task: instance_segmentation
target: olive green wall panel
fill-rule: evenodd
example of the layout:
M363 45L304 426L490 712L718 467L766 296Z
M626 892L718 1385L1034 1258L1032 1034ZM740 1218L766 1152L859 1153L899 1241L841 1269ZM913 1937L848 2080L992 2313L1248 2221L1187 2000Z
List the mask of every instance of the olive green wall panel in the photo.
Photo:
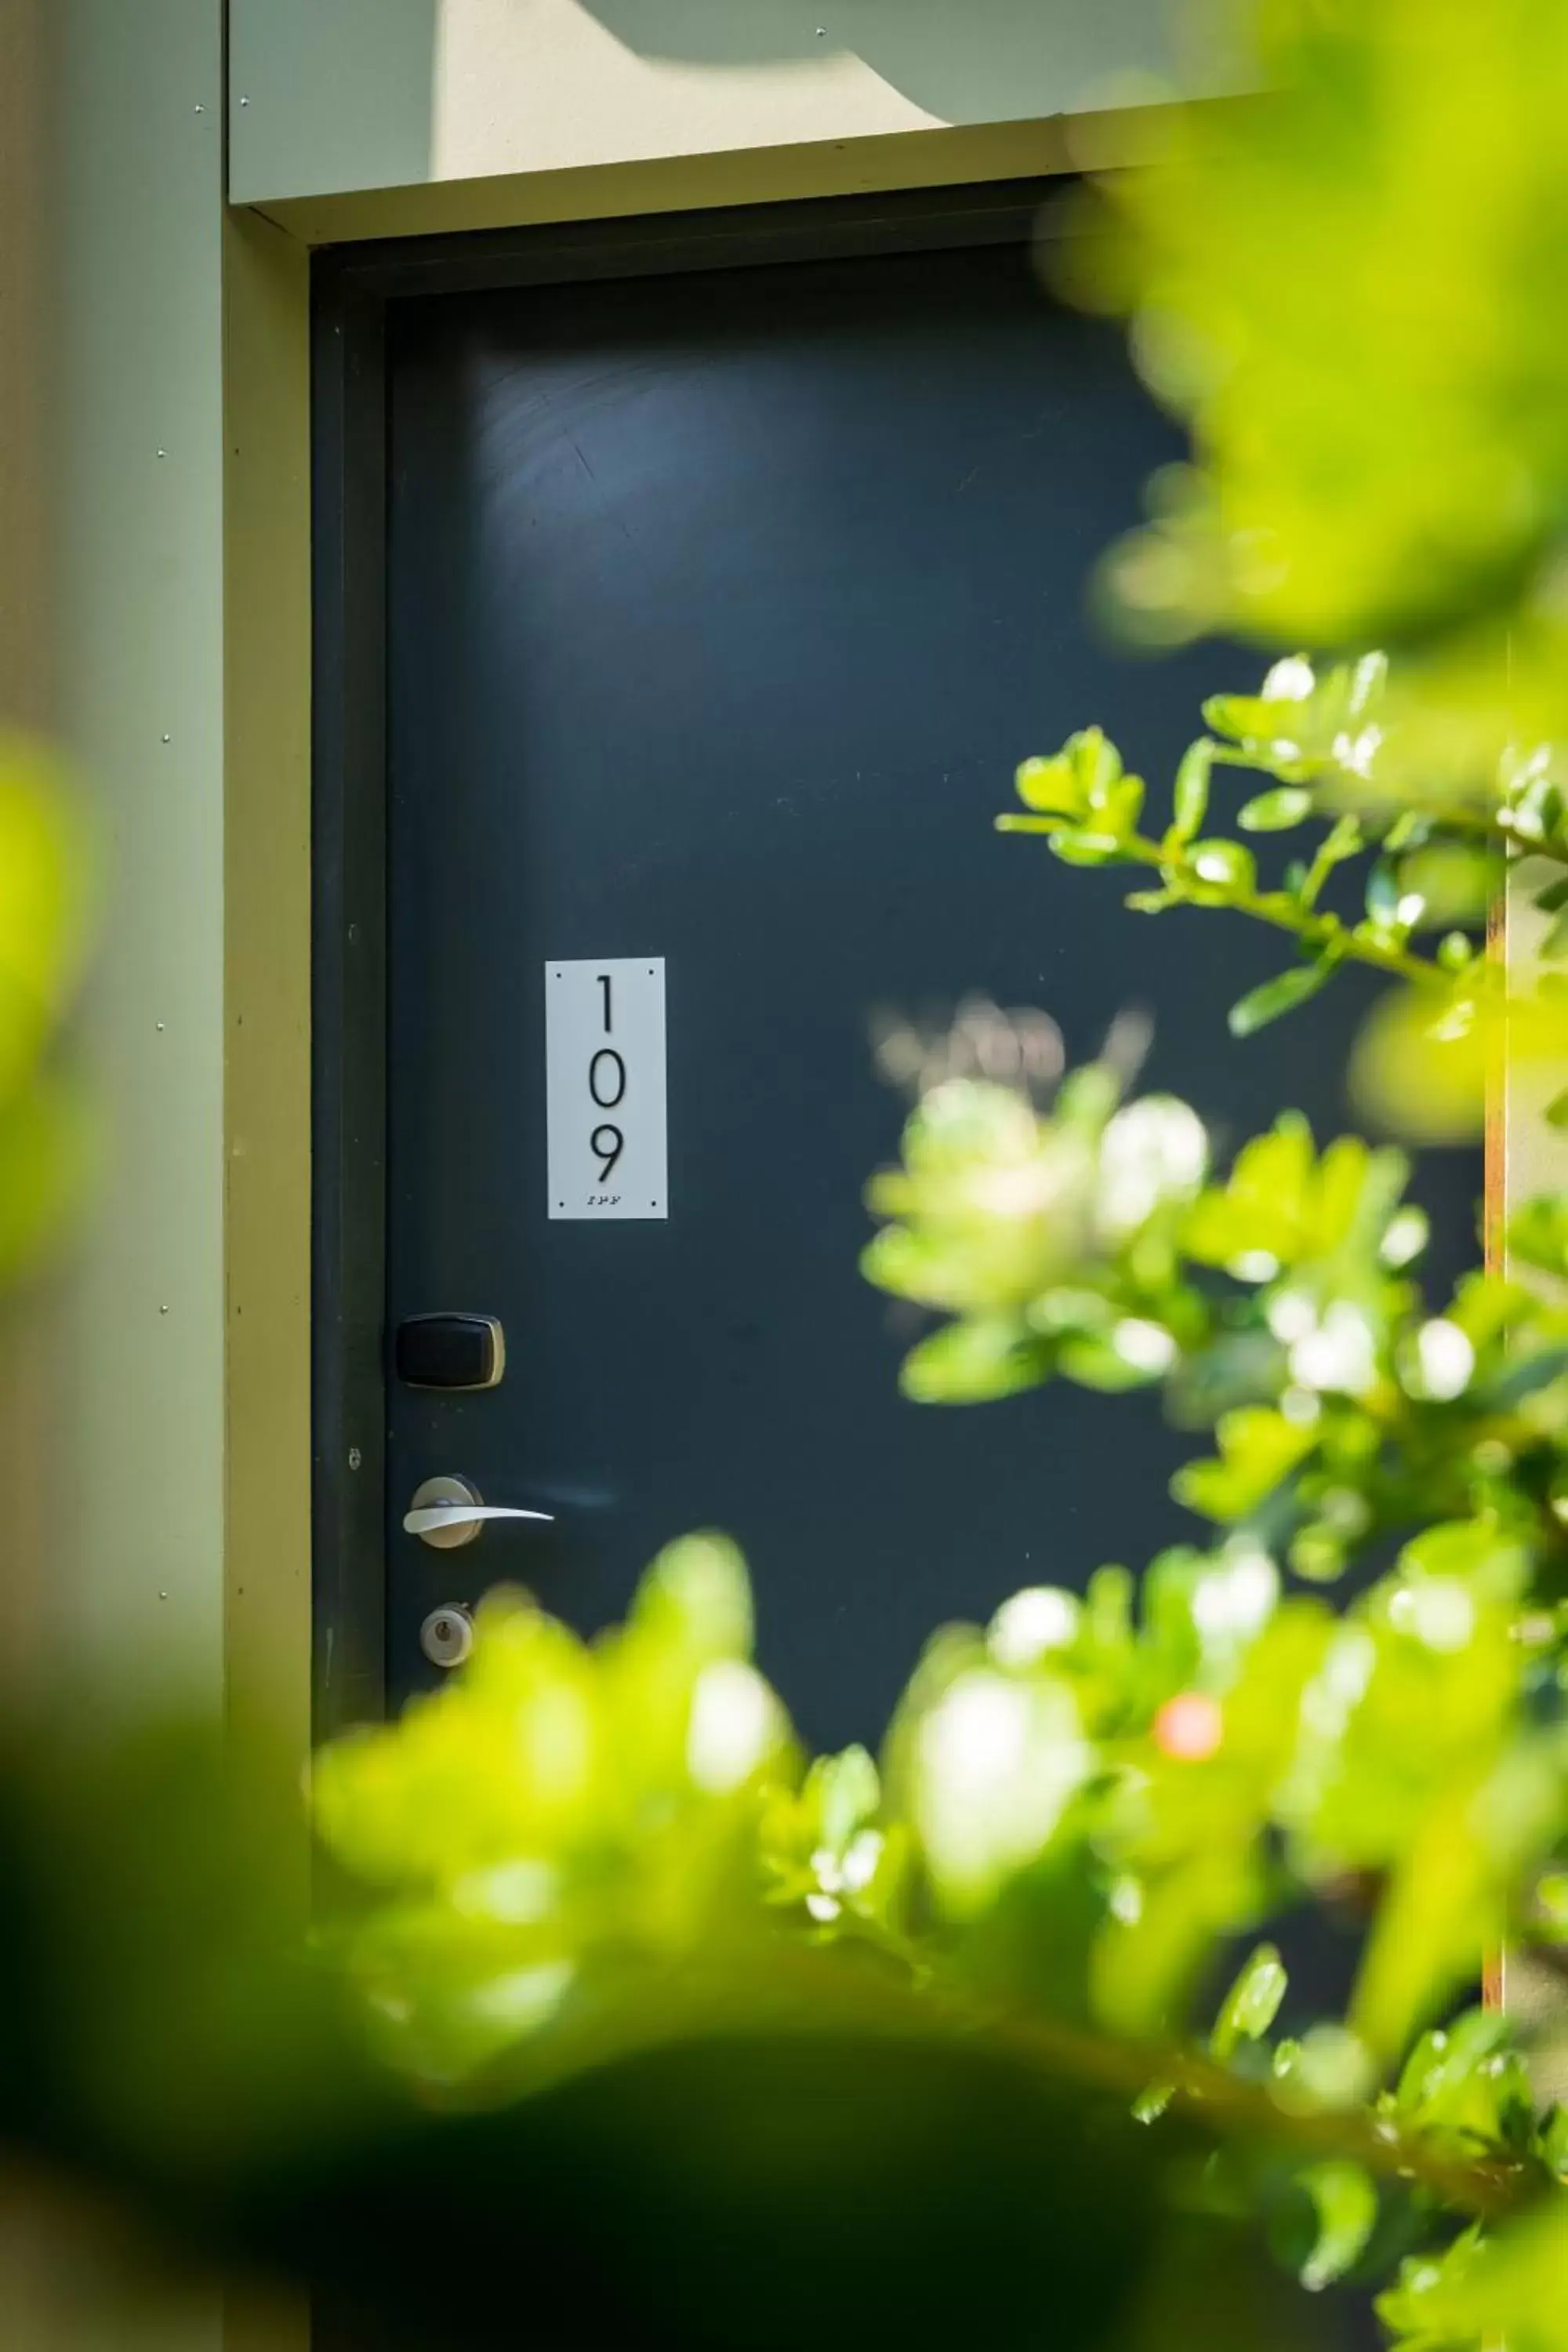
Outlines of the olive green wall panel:
M164 1674L218 1696L223 1674L224 1363L222 429L223 26L215 0L53 0L50 65L51 282L55 289L55 665L60 731L97 799L110 873L109 914L82 1033L105 1135L103 1179L82 1258L71 1352L71 1469L61 1496L57 1592L61 1643L142 1696Z

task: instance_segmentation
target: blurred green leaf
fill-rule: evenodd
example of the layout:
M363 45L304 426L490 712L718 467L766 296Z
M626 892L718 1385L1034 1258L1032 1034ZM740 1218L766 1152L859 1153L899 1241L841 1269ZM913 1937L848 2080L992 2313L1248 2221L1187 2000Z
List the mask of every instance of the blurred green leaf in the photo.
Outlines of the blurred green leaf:
M1446 1144L1467 1140L1479 1128L1492 1045L1487 1020L1472 998L1446 999L1432 990L1411 988L1389 992L1375 1006L1356 1045L1351 1076L1353 1098L1386 1126L1422 1143Z
M1190 866L1199 884L1228 898L1247 896L1256 888L1256 867L1251 853L1242 845L1221 836L1195 841L1187 855Z
M277 2273L331 2298L372 2335L479 2348L516 2343L519 2325L560 2347L649 2344L780 2352L803 2338L847 2347L883 2328L934 2346L972 2322L1002 2345L1036 2342L1041 2260L1077 2343L1110 2343L1153 2242L1156 2152L1120 2106L1029 2068L848 1965L815 1954L805 1971L782 1950L704 1956L679 1976L613 1971L572 2018L531 2040L524 2063L473 2077L460 2100L434 2101L376 2061L334 1970L300 1961L292 1827L257 1800L278 1778L206 1730L173 1728L125 1737L36 1738L0 1769L0 2137L124 2201L168 2243L216 2264ZM431 2246L460 2246L461 2262L431 2262Z
M0 1286L10 1286L37 1265L73 1226L97 1168L97 1125L84 1091L66 1066L58 1036L80 976L92 930L96 894L91 840L81 805L52 754L32 738L0 732Z
M1066 817L1079 815L1086 805L1086 797L1072 761L1063 754L1054 759L1031 759L1022 763L1016 772L1016 789L1026 806L1037 813Z
M1300 2179L1316 2209L1318 2227L1317 2242L1300 2271L1302 2284L1315 2292L1342 2277L1353 2267L1366 2247L1378 2217L1378 2200L1373 2182L1360 2168L1344 2162L1329 2162L1306 2168Z
M900 1385L906 1394L922 1403L971 1403L993 1401L1038 1384L1052 1360L1048 1347L1012 1320L973 1318L938 1329L908 1353L900 1370Z
M1178 842L1188 843L1200 833L1208 804L1214 746L1201 738L1189 746L1177 769L1173 791L1173 829Z
M1300 824L1313 812L1312 793L1300 786L1279 786L1251 798L1239 810L1237 821L1244 830L1258 832L1271 832L1289 829Z
M1220 1450L1218 1460L1194 1462L1177 1472L1172 1481L1172 1493L1186 1507L1221 1523L1233 1523L1248 1517L1300 1463L1314 1444L1313 1433L1263 1407L1244 1407L1222 1416L1215 1429Z
M1069 865L1087 866L1100 866L1119 861L1125 853L1125 836L1106 824L1097 828L1062 827L1052 834L1050 845L1053 854Z
M1506 2343L1510 2352L1562 2352L1568 2340L1568 2315L1561 2288L1568 2256L1568 2196L1559 2190L1542 2197L1536 2208L1488 2242L1475 2230L1463 2231L1441 2252L1421 2252L1404 2263L1396 2287L1378 2298L1378 2314L1401 2352L1475 2352Z
M1505 1238L1510 1255L1558 1277L1568 1278L1568 1192L1533 1196L1515 1208L1509 1219Z
M1197 108L1173 113L1149 166L1103 183L1095 238L1062 258L1071 289L1133 314L1133 351L1154 391L1187 419L1197 452L1192 470L1159 483L1156 521L1116 557L1111 576L1128 625L1160 642L1217 627L1275 645L1341 646L1448 635L1456 688L1472 706L1504 700L1503 621L1514 614L1514 700L1544 716L1557 634L1548 583L1558 554L1568 443L1561 426L1568 354L1560 325L1568 261L1550 127L1568 82L1568 38L1520 0L1478 14L1455 0L1398 0L1322 13L1288 5L1247 11L1252 83L1271 97L1218 118ZM1209 722L1250 736L1266 730L1252 712L1233 710Z
M1254 988L1231 1007L1226 1021L1233 1036L1243 1039L1317 993L1335 970L1333 961L1325 958L1313 964L1292 967Z
M1276 1948L1265 1942L1254 1949L1226 1996L1211 2035L1211 2046L1218 2058L1229 2058L1242 2042L1260 2040L1272 2026L1288 1986L1288 1975Z
M31 1070L78 983L90 934L93 891L91 845L82 814L57 761L37 740L0 733L0 1097L9 1096Z
M1365 902L1368 917L1381 928L1394 926L1399 920L1400 892L1398 877L1391 863L1385 858L1378 858L1369 870L1365 888Z

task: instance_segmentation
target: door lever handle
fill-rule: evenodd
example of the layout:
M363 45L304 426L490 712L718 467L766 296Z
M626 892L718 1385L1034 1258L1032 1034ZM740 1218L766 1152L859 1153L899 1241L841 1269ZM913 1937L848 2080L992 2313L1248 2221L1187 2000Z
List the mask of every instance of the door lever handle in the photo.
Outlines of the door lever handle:
M457 1549L479 1538L485 1523L502 1519L551 1524L555 1515L531 1509L487 1505L471 1481L455 1476L439 1476L425 1481L415 1493L401 1523L405 1532L416 1536L432 1549Z
M410 1509L402 1520L405 1531L423 1537L438 1529L478 1525L482 1522L497 1520L531 1520L552 1523L553 1515L523 1508L440 1503Z

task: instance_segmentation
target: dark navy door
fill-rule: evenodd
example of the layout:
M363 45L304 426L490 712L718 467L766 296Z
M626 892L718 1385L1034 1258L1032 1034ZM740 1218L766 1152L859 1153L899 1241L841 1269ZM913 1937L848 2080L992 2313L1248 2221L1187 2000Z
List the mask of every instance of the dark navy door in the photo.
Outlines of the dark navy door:
M894 1154L904 1106L873 1073L868 1025L878 1006L933 1013L972 992L1054 1014L1077 1058L1131 1004L1156 1014L1148 1082L1185 1093L1232 1139L1293 1102L1331 1132L1344 1119L1340 1075L1360 999L1349 983L1285 1027L1232 1047L1225 1008L1279 963L1278 944L1217 917L1127 914L1113 877L1065 870L1038 845L993 834L1017 761L1098 719L1152 780L1166 780L1209 689L1248 683L1250 667L1210 650L1153 666L1115 659L1085 619L1085 575L1175 441L1132 378L1119 335L1051 304L1022 245L452 296L403 305L390 361L390 1321L451 1308L493 1315L505 1328L505 1377L488 1391L451 1394L390 1383L388 1673L394 1697L437 1678L416 1638L426 1612L512 1579L584 1629L618 1614L643 1562L682 1529L722 1527L747 1550L759 1591L762 1660L814 1742L875 1737L928 1629L1037 1580L1078 1584L1103 1559L1140 1562L1186 1527L1164 1487L1181 1451L1150 1399L1103 1399L1066 1386L977 1410L917 1408L896 1393L907 1328L857 1275L866 1178ZM642 1221L552 1221L546 1192L546 960L662 959L667 1001L668 1215ZM435 1553L399 1525L422 1480L458 1473L493 1503L552 1510L554 1526L496 1524L466 1550ZM1443 1186L1462 1202L1475 1172L1450 1161Z

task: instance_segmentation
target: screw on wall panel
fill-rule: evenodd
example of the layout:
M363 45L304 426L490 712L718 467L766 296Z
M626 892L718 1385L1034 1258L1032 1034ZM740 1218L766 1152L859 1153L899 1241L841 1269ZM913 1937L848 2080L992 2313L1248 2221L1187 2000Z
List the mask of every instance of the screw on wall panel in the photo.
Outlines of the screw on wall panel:
M161 460L164 459L166 456L165 448L160 447L156 450L156 457Z
M166 1601L168 1597L168 1593L166 1590L160 1590L158 1596L161 1601Z
M241 96L239 102L241 108L248 108L250 104L250 99L247 96Z
M162 742L166 745L170 743L172 739L170 732L166 731L162 734Z
M348 1465L351 1471L357 1472L362 1465L363 1456L361 1449L356 1446L349 1448Z
M165 1024L160 1021L155 1024L156 1032L160 1034L163 1034L165 1030Z
M167 1316L170 1310L168 1304L161 1304L159 1311L161 1316Z

